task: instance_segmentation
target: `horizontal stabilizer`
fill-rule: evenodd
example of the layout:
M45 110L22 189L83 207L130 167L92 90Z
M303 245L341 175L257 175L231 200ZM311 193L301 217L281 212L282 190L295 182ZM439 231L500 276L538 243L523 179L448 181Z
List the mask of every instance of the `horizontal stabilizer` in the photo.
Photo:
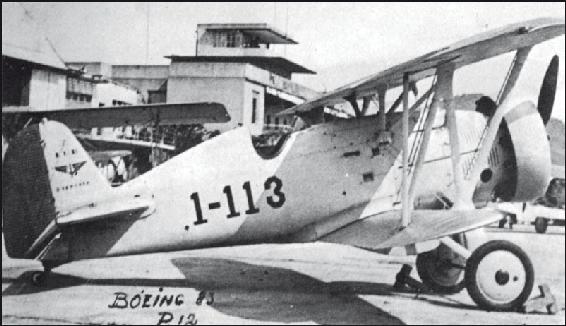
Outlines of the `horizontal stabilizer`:
M155 206L152 201L141 199L132 199L134 200L124 201L123 200L106 203L97 204L93 206L88 206L77 209L66 215L57 218L57 224L60 226L65 226L74 224L90 222L98 220L118 217L122 217L128 214L140 213Z
M153 202L139 199L135 199L127 202L119 201L80 208L66 215L59 217L50 223L37 238L25 253L25 258L36 258L44 249L47 243L53 239L56 234L60 232L60 227L89 222L110 218L123 217L128 214L141 213L153 207Z
M440 238L450 235L466 232L496 222L504 216L502 212L494 209L475 209L471 210L413 210L411 216L411 223L405 228L401 229L401 211L397 210L371 216L357 221L319 239L321 241L344 244L374 250L396 247L401 247L412 244Z

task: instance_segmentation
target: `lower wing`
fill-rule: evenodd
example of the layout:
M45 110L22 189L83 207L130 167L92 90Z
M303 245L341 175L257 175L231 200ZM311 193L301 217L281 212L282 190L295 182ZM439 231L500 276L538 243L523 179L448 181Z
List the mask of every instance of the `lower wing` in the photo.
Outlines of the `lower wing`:
M400 247L430 240L438 239L450 235L466 232L496 222L504 217L504 213L496 209L487 208L483 209L461 210L414 210L411 215L411 222L406 228L401 228L401 211L397 210L375 215L356 221L318 239L327 242L345 244L371 250L381 250L394 247Z

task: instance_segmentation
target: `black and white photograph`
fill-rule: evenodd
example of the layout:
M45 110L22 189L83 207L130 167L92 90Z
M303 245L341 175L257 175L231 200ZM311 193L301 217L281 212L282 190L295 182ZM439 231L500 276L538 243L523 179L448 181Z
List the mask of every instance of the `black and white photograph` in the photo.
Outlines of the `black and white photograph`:
M564 325L566 321L565 164L565 2L486 3L256 2L2 2L2 325L226 325L462 325Z

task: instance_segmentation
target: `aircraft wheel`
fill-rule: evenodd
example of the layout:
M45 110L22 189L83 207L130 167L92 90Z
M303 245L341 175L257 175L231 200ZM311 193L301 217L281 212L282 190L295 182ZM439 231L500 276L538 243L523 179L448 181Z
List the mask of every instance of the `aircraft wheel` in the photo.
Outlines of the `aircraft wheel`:
M464 287L464 281L462 276L465 266L465 259L455 253L449 248L442 243L434 250L421 253L417 256L416 265L418 274L421 280L427 287L435 292L445 294L454 294L460 292Z
M474 302L481 308L490 311L515 311L521 308L531 294L534 282L534 271L531 260L521 248L511 242L502 240L492 240L477 248L471 255L467 261L465 275L465 282L468 293Z
M545 218L541 217L537 217L535 220L535 229L537 233L545 233L547 229L548 225L548 220Z
M45 282L46 277L46 273L43 271L36 271L31 274L31 281L34 286L43 286L43 285Z
M504 227L506 223L506 218L502 218L504 219L499 220L498 227L500 228L504 228Z

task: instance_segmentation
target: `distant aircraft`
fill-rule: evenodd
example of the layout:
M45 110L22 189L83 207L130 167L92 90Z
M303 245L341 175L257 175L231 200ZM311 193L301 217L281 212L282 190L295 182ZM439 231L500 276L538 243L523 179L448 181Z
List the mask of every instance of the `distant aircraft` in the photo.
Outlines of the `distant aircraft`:
M68 127L93 127L135 124L136 119L175 124L227 120L226 110L220 104L204 103L191 105L89 109L51 112L33 110L23 113L41 122L29 125L13 138L5 156L2 187L3 229L8 256L41 260L46 271L33 274L33 282L40 283L51 269L69 262L84 259L255 243L324 241L349 245L386 254L394 247L405 247L408 254L417 254L417 272L428 287L442 293L456 293L465 287L473 300L484 310L515 310L522 306L532 291L534 280L533 264L523 250L511 242L495 240L486 242L481 227L499 221L507 213L484 205L492 200L529 201L543 193L550 177L550 149L544 126L551 115L559 61L555 57L547 69L537 106L529 101L514 105L509 96L532 46L563 34L565 21L545 18L515 24L478 35L395 66L282 112L296 114L301 122L269 150L256 151L247 128L237 128L202 143L118 187L111 188ZM497 98L469 103L469 97L455 97L452 90L454 72L458 68L511 51L517 51ZM349 101L356 117L326 121L323 108ZM410 104L409 93L417 94L416 82L433 76L432 87ZM402 86L401 94L389 110L384 106L387 91ZM364 115L375 96L380 106L377 115ZM456 110L457 106L478 106L477 111ZM5 116L16 116L20 110L2 110Z
M564 212L565 206L565 193L564 188L565 184L564 179L558 178L554 178L551 182L544 196L539 198L533 202L529 203L493 203L492 206L496 207L500 210L508 212L508 216L499 221L499 227L503 228L508 221L510 229L515 224L519 223L524 224L533 224L537 233L545 233L549 224L565 226L565 216Z

